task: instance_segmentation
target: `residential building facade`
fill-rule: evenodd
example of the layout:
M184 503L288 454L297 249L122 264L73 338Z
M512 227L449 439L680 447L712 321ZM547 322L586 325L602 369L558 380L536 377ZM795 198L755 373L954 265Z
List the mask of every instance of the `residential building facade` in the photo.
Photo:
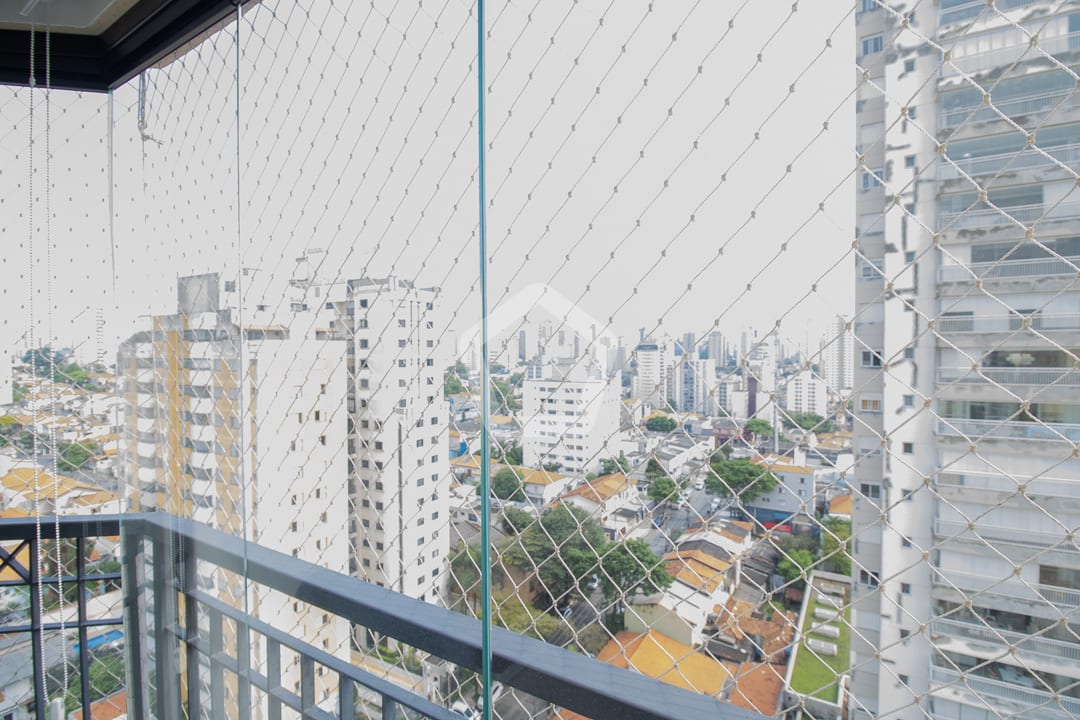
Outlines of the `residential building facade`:
M919 8L914 19L865 1L857 18L859 65L864 73L856 101L861 166L857 192L858 269L853 403L855 418L853 657L850 717L984 719L1011 716L1065 717L1080 713L1080 667L1060 660L1080 652L1071 612L1080 605L1080 558L1069 532L1079 524L1080 465L1074 451L1080 436L1080 392L1074 362L1080 342L1080 296L1075 281L1080 245L1080 199L1075 188L1080 112L1074 95L1080 18L1076 4L1013 0L989 11L980 3L942 2L939 8ZM922 38L931 38L949 53L945 59Z

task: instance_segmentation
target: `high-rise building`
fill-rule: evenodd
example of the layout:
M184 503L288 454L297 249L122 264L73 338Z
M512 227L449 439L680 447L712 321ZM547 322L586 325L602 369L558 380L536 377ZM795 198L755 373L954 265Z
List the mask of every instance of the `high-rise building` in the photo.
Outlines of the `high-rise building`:
M715 362L711 359L698 359L695 354L684 354L675 359L672 369L673 397L678 411L713 416L717 414L716 381Z
M124 403L123 470L132 510L165 512L192 519L341 573L349 570L350 542L342 528L348 527L346 428L348 420L343 401L346 390L345 342L316 338L316 327L325 327L332 315L318 302L309 302L305 288L293 286L277 306L259 305L241 319L238 284L215 273L179 278L177 313L152 317L152 330L138 333L120 346L117 366L119 389ZM348 626L340 619L324 622L321 612L273 593L247 598L259 615L285 627L306 626L319 644L348 659ZM243 604L245 590L235 577L220 572L199 578L200 585L231 604ZM336 691L329 681L323 690Z
M562 473L583 473L599 470L601 460L618 454L605 449L605 443L618 433L620 418L620 380L618 376L610 376L592 359L586 356L580 362L556 361L545 364L538 379L526 379L523 384L522 438L523 444L523 460L526 466L538 468L558 464Z
M633 393L634 397L655 408L666 408L668 399L669 375L674 358L674 351L670 339L662 338L658 341L650 338L640 342L635 351L637 367L633 385Z
M849 318L838 314L820 341L820 374L831 394L838 399L845 398L853 387L854 351L852 334L848 327Z
M784 385L787 413L813 414L824 417L828 414L826 383L811 370L807 369L799 372L785 379Z
M714 360L716 367L722 367L726 365L729 353L729 345L723 334L718 331L714 331L709 334L706 349L708 358Z
M869 0L862 3L856 26L862 76L857 98L858 143L863 164L857 189L858 267L854 381L855 449L853 666L849 718L914 718L1066 717L1080 713L1080 663L1080 643L1072 617L1080 602L1080 560L1071 531L1080 524L1080 461L1074 451L1080 436L1080 398L1073 369L1080 337L1075 263L1080 256L1080 200L1076 188L1076 140L1080 135L1080 106L1076 101L1078 6L1042 0L1017 0L992 6L958 1L900 14ZM925 43L931 37L947 55Z

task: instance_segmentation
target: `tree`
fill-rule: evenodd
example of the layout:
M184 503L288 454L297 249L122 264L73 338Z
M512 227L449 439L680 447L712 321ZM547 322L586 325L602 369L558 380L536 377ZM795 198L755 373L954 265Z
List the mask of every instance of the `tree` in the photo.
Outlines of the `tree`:
M744 426L746 430L759 438L771 437L773 433L773 426L764 420L759 418L752 418L746 422Z
M851 572L850 540L851 534L851 522L837 518L829 518L824 523L824 528L822 532L822 554L824 558L823 567L826 571L849 576Z
M492 494L496 497L504 500L523 501L526 499L521 481L515 471L509 468L503 468L497 472L492 481L491 486Z
M503 507L502 529L509 535L516 535L528 528L534 521L533 516L528 512L512 506Z
M534 569L545 590L549 604L555 605L580 594L581 580L597 571L599 560L598 552L605 544L605 534L596 521L583 510L567 503L546 509L541 515L538 522L533 522L510 543L503 552L503 561L526 570Z
M826 419L819 415L811 413L794 413L784 418L784 422L785 426L793 428L797 427L805 431L810 431L822 433L827 432L831 432L835 429L832 421Z
M645 475L650 481L654 481L659 478L669 477L661 463L654 457L651 456L646 466Z
M647 430L651 431L668 433L672 431L677 427L677 423L674 419L667 416L654 416L646 420L645 426Z
M620 473L628 474L631 470L630 461L621 451L617 458L601 459L601 475Z
M735 496L743 502L748 502L775 489L777 481L774 475L765 468L743 459L729 460L714 460L705 481L707 493L725 496Z
M465 387L456 373L447 372L444 376L444 394L448 396L464 392Z
M677 486L673 480L667 477L661 477L652 481L648 489L647 494L648 498L657 502L665 502L671 500L674 496L677 490Z
M784 578L787 583L791 583L795 587L803 588L811 567L816 559L811 550L800 549L792 551L780 560L777 566L777 572Z
M543 463L543 469L549 472L558 472L562 468L562 464L558 462Z
M519 466L523 464L523 450L520 446L514 445L507 449L504 455L504 460L507 464Z
M74 443L58 442L57 465L58 469L69 472L76 470L81 467L99 451L96 443Z
M519 372L511 374L509 383L511 387L518 388L522 387L524 379L524 374Z
M603 551L600 563L601 590L608 601L618 598L623 600L640 592L646 594L655 593L671 585L673 579L667 572L662 559L653 553L647 542L640 539L632 539L608 545Z

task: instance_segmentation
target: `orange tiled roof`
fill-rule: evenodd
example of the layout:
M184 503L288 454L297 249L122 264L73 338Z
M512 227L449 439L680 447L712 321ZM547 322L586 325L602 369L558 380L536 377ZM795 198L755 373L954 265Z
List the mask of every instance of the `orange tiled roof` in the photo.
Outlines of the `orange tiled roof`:
M785 668L781 665L774 665L767 663L741 663L735 674L735 686L732 690L729 699L732 704L771 717L775 715L779 706L781 694L783 690Z
M832 499L829 504L829 514L851 516L853 507L853 499L852 495L842 495Z
M654 630L639 634L625 631L619 633L596 655L598 659L618 667L633 669L643 674L673 685L696 692L714 696L720 693L730 676L728 671L721 663L694 649Z
M591 481L586 481L583 485L568 492L564 493L564 497L579 496L599 504L625 490L629 488L631 484L623 473L615 473L598 477Z

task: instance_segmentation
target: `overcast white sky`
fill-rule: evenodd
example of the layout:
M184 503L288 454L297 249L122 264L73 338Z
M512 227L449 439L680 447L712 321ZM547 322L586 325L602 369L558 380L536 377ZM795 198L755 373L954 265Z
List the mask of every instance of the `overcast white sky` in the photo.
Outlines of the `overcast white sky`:
M60 344L80 343L93 354L93 318L100 307L106 319L106 353L147 314L173 310L177 275L259 266L249 300L277 292L304 248L325 248L324 277L395 274L444 289L443 308L455 327L467 328L477 317L475 24L468 4L454 0L417 4L385 1L328 8L325 3L266 2L250 11L241 27L240 242L236 226L237 168L234 34L230 27L179 60L147 74L146 141L139 137L136 82L115 93L113 231L109 230L107 96L55 92L51 103L52 258L46 253L44 133L36 132L33 292L30 273L28 90L0 88L0 234L4 305L29 315L29 297L41 337L50 323ZM854 262L849 254L854 222L854 18L848 3L802 2L794 14L791 4L750 0L745 4L667 0L663 3L548 0L529 4L489 2L488 231L492 304L530 282L547 282L631 342L641 327L674 333L772 327L779 316L790 339L815 342L830 317L853 307ZM7 311L2 331L17 339L29 320ZM43 98L36 94L35 131L45 128Z

